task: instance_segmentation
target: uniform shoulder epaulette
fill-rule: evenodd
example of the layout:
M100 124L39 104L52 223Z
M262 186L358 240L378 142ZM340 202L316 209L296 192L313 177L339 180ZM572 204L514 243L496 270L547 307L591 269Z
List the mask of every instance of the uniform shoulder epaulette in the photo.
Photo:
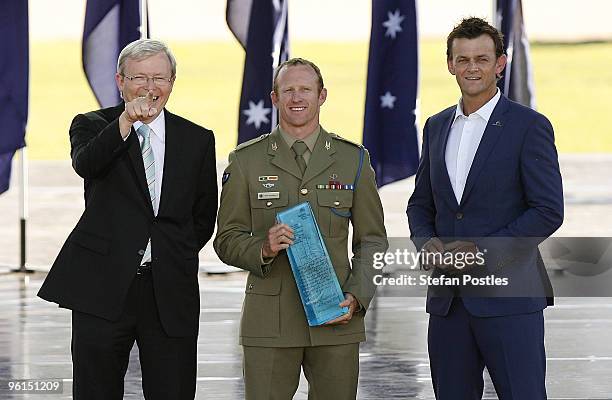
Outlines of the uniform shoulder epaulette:
M240 144L236 147L234 151L238 151L247 147L251 145L259 142L266 138L271 134L267 133L255 138L247 141Z
M330 133L334 139L336 139L353 145L359 148L363 147L361 144L354 142L338 135L334 133Z

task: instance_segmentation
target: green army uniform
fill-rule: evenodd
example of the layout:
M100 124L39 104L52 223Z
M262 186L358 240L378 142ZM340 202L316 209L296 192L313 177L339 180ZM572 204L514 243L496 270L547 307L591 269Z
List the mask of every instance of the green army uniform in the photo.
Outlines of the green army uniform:
M287 398L299 380L299 366L303 364L311 391L310 398L352 398L338 385L356 388L358 371L358 343L365 340L364 316L375 289L372 278L376 273L372 265L371 253L386 251L387 243L382 208L368 154L363 147L320 129L312 154L305 155L307 166L303 178L292 150L278 128L271 133L238 146L229 156L229 164L223 175L223 186L214 248L223 262L249 271L246 287L240 330L240 341L245 351L245 390L248 398ZM309 327L286 252L282 251L268 264L262 262L262 246L270 229L275 223L276 213L307 200L312 208L343 292L353 294L359 303L360 309L347 325ZM322 368L322 362L337 369L333 380L314 376L311 372ZM266 348L290 349L275 356L273 362L262 355ZM353 228L352 246L353 256L349 261L348 251L349 219ZM334 347L338 351L347 347L349 354L333 354ZM249 381L251 367L260 378ZM342 383L341 375L346 370L348 382ZM289 375L287 384L283 383L283 374ZM310 349L310 353L300 353L300 348ZM295 381L294 364L297 364L297 377ZM287 354L297 352L296 358ZM326 349L333 353L324 354Z

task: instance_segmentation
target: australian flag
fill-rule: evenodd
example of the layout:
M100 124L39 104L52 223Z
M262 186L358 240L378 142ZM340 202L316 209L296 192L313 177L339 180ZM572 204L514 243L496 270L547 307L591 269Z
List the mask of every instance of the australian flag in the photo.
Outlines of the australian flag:
M372 165L376 173L376 179L379 187L408 177L416 173L419 159L416 120L416 107L418 91L418 51L416 9L415 0L372 0L372 22L369 53L368 72L363 139L363 144L370 151Z
M87 79L98 102L103 107L114 106L120 102L119 92L115 80L115 76L118 56L121 50L129 43L141 38L140 26L141 22L139 0L88 0L86 6L85 22L82 49L83 66Z
M270 94L272 90L273 73L275 68L288 58L289 49L288 30L288 0L228 0L226 11L227 24L234 35L246 52L239 112L238 135L238 144L271 131L277 125L277 114L271 103Z
M503 78L498 81L498 86L502 92L509 98L526 106L535 109L535 95L530 57L529 44L525 32L523 20L522 4L522 0L497 0L496 9L496 27L500 29L504 36L504 42L507 54L507 64L505 69Z
M10 178L12 158L16 150L25 146L25 132L28 114L29 47L28 2L21 0L5 0L0 10L0 71L0 194L8 190Z

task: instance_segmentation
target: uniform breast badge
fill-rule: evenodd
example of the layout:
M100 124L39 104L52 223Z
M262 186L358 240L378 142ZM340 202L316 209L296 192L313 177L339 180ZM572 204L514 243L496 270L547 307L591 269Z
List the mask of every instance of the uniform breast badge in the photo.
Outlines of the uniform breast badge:
M338 176L336 173L332 173L334 174L330 175L329 180L327 184L322 184L316 185L317 190L318 189L327 190L354 190L354 185L350 184L344 184L339 181Z

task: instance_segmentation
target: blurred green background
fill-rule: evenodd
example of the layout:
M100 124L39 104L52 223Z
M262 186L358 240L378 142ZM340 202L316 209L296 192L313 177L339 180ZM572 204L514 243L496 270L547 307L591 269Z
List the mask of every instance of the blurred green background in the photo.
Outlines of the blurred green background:
M612 108L612 42L578 44L532 44L531 50L535 82L537 108L551 120L555 129L557 146L560 152L612 152L612 125L607 120ZM172 42L168 43L173 50L178 62L177 80L167 109L215 131L217 143L217 158L224 158L236 144L236 131L244 55L242 48L236 42ZM99 108L82 72L80 41L40 41L31 43L30 100L30 113L26 139L31 159L48 160L69 158L68 128L74 115ZM309 58L320 66L328 89L328 98L322 109L321 121L324 128L361 143L367 69L368 44L364 42L333 43L327 42L292 42L291 55ZM419 122L421 127L427 117L458 101L459 94L454 78L446 71L444 39L421 41L420 56L420 95Z

